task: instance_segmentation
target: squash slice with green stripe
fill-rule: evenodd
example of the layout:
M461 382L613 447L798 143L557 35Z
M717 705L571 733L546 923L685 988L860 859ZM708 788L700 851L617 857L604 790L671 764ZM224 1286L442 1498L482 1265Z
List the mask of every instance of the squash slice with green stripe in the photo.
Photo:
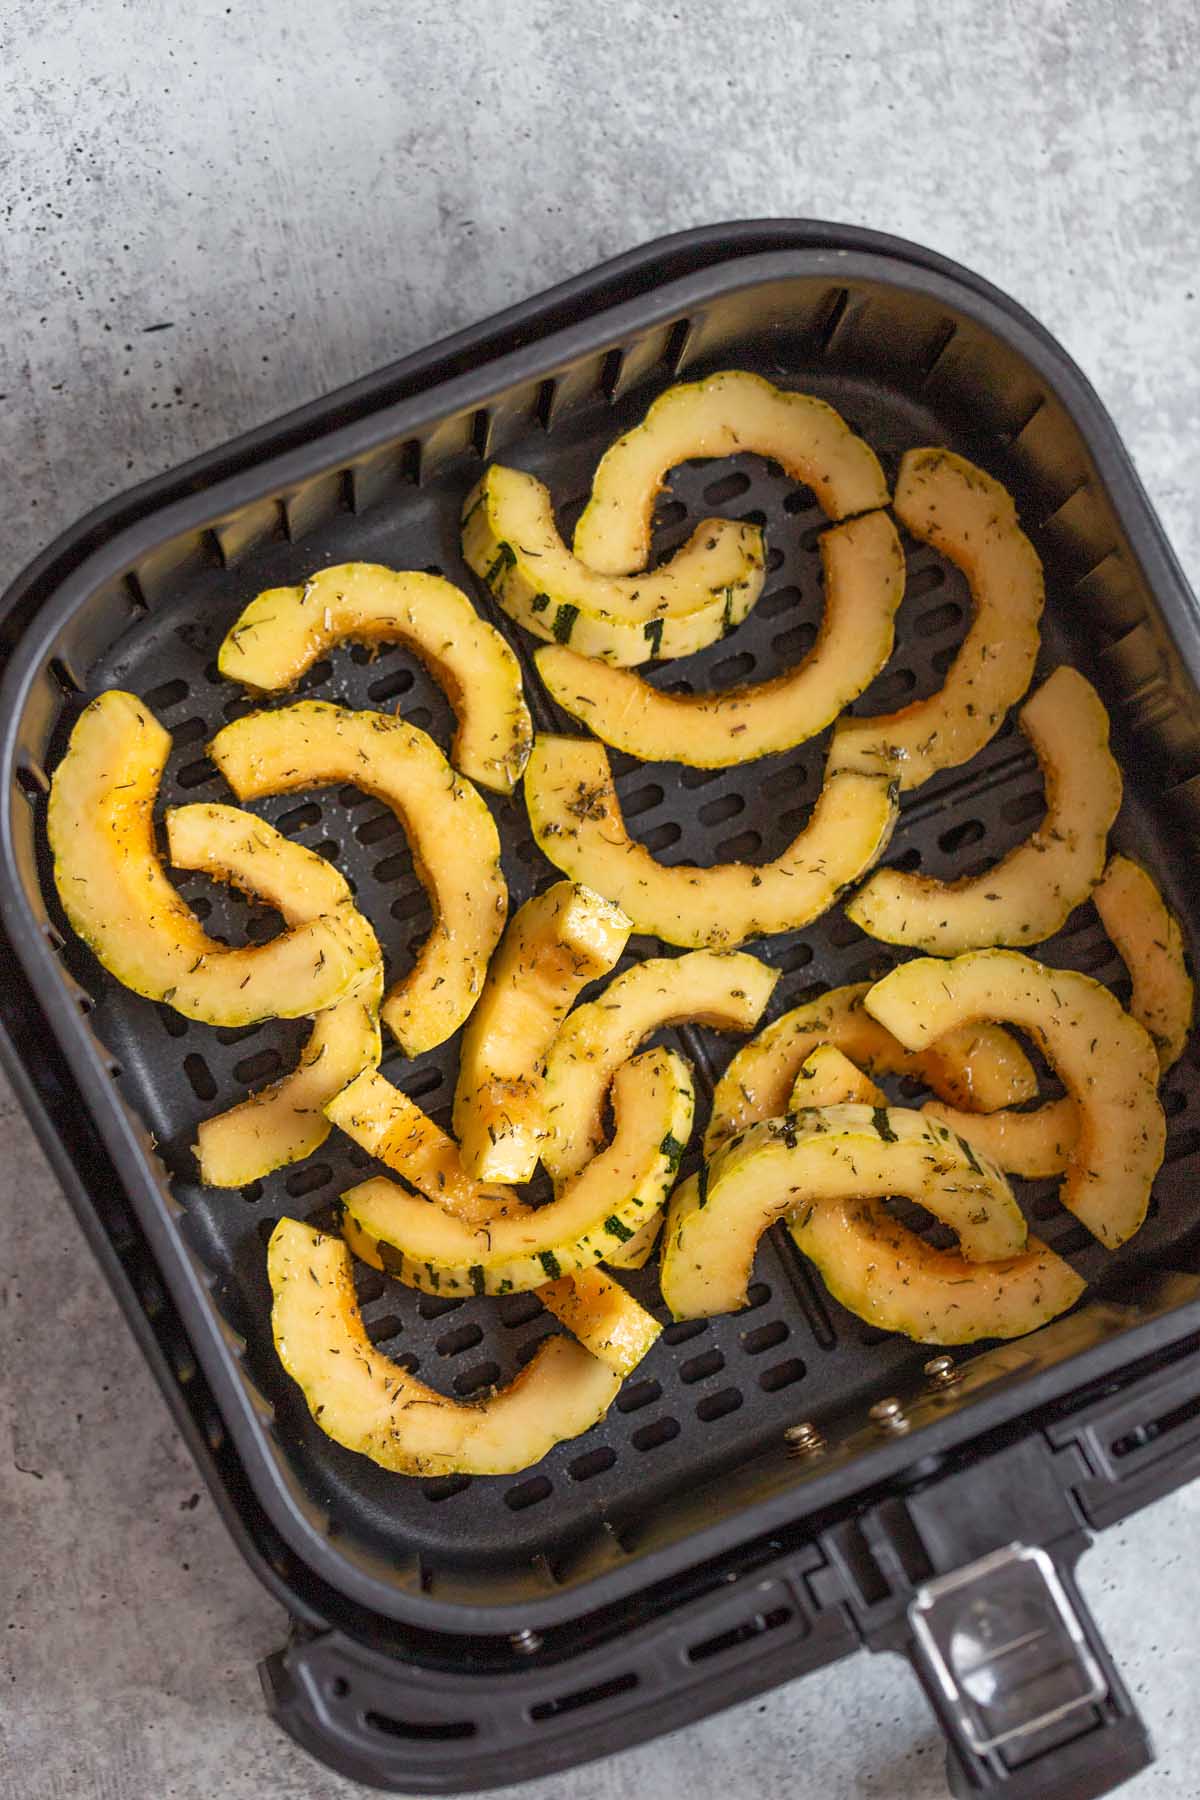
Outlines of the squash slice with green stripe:
M472 1226L381 1177L366 1181L343 1193L344 1229L355 1248L359 1232L378 1246L383 1266L410 1285L441 1295L503 1293L532 1289L594 1265L630 1238L665 1202L691 1132L694 1098L689 1065L674 1052L654 1048L624 1064L613 1083L614 1139L549 1203Z
M745 1305L756 1247L762 1234L774 1221L796 1219L803 1225L810 1213L832 1200L903 1196L919 1203L956 1231L962 1255L976 1262L1014 1254L1025 1248L1026 1224L1004 1177L946 1129L908 1109L840 1104L765 1120L731 1139L706 1167L680 1185L672 1198L666 1223L661 1273L663 1298L676 1319L734 1311Z
M612 576L599 573L573 556L558 534L549 491L530 474L494 464L467 498L462 519L462 555L505 613L536 636L623 666L690 654L723 637L743 620L763 591L765 556L761 530L756 525L718 520L704 521L665 565L636 575Z
M991 1114L971 1113L936 1101L927 1103L923 1110L946 1125L1007 1172L1025 1179L1041 1179L1063 1174L1076 1150L1078 1141L1078 1119L1074 1100L1065 1095L1026 1112L1002 1108Z
M779 1016L736 1054L716 1087L705 1142L705 1155L710 1158L724 1141L758 1121L785 1113L805 1060L822 1045L836 1046L853 1062L875 1075L910 1076L959 1102L985 1110L1020 1104L1037 1096L1037 1079L1030 1061L1014 1037L995 1025L979 1021L946 1033L938 1042L918 1051L909 1050L863 1008L870 982L835 988L816 999Z
M372 929L355 907L346 879L324 858L283 836L272 825L238 808L217 804L194 804L168 810L166 822L169 857L175 867L203 872L229 882L278 910L289 927L340 910L346 924L362 937L365 976L354 990L317 1015L295 1070L197 1127L196 1153L202 1181L216 1187L241 1187L314 1152L331 1129L322 1109L359 1072L378 1063L381 1051L379 1012L383 983L382 958Z
M767 681L712 693L674 695L657 689L639 675L555 645L539 649L534 657L543 683L560 706L604 742L645 761L675 761L691 767L724 768L787 750L820 733L867 687L889 659L894 642L894 616L904 593L904 557L895 528L886 513L877 512L830 529L819 539L824 575L824 611L816 643L798 667Z
M407 1093L393 1085L377 1069L364 1072L332 1098L324 1107L327 1119L433 1203L471 1226L484 1225L494 1218L524 1209L511 1186L477 1181L465 1170L457 1143L433 1121Z
M353 1082L327 1106L327 1117L359 1145L377 1157L428 1200L474 1230L496 1219L533 1216L511 1187L474 1181L464 1168L457 1144L422 1111L416 1102L372 1070ZM625 1375L637 1365L661 1333L661 1326L630 1294L596 1267L562 1277L536 1290L543 1304L595 1354ZM390 1269L388 1247L373 1239L346 1213L343 1233L358 1257L381 1270Z
M374 1348L364 1328L355 1294L350 1253L343 1242L292 1219L278 1221L267 1249L274 1343L284 1369L300 1389L316 1423L334 1441L393 1472L426 1477L455 1473L482 1475L516 1473L539 1461L555 1443L578 1436L602 1419L620 1387L621 1374L577 1342L557 1335L540 1344L533 1359L506 1388L475 1401L454 1400L427 1386Z
M683 1023L701 1024L723 1031L750 1031L758 1021L779 978L776 969L743 952L693 951L676 958L649 958L610 982L597 999L573 1010L558 1032L548 1055L544 1094L547 1135L541 1150L542 1162L558 1187L578 1171L604 1142L604 1100L617 1069L635 1053L639 1044L655 1031ZM652 1253L662 1224L658 1213L627 1242L605 1257L611 1267L642 1268Z
M465 1169L481 1181L522 1182L532 1178L547 1131L543 1074L547 1052L573 1001L588 983L611 971L621 956L631 931L630 920L618 909L586 887L562 880L524 904L514 915L491 962L483 990L463 1033L452 1119Z
M466 594L443 577L368 563L347 563L319 570L300 585L265 590L249 603L223 641L217 657L220 673L262 693L290 690L319 657L346 640L375 645L399 641L411 648L445 691L459 719L450 757L458 771L486 788L509 794L521 776L533 738L517 657L498 631L479 616Z
M342 908L294 926L266 944L233 949L208 936L166 876L156 849L153 810L171 746L170 737L139 698L112 689L91 702L79 718L51 783L47 824L55 881L69 923L111 975L140 995L169 1004L186 1017L233 1029L271 1017L300 1017L330 1006L371 975L373 951Z
M794 1217L787 1226L799 1250L815 1264L833 1298L870 1325L932 1344L957 1344L1023 1335L1057 1316L1079 1298L1085 1285L1068 1264L1031 1236L1020 1254L983 1263L969 1261L958 1251L933 1247L893 1217L880 1200L838 1199L805 1210L803 1226ZM809 1104L834 1105L846 1102L885 1103L878 1089L836 1047L826 1045L816 1049L803 1065L793 1098L796 1111Z
M226 725L209 745L209 753L240 800L336 784L353 784L392 807L405 831L419 877L428 892L435 920L410 972L391 985L383 1004L382 1017L407 1053L414 1056L443 1042L464 1022L480 993L490 956L502 932L507 906L507 888L501 871L499 836L489 808L472 784L458 777L429 735L393 716L305 700L275 711L254 713Z
M541 1151L542 1162L558 1187L575 1175L597 1153L604 1140L604 1106L611 1082L646 1037L657 1031L685 1023L702 1024L722 1031L749 1032L764 1012L778 979L778 970L745 952L692 951L677 957L648 958L609 981L598 997L572 1010L553 1039L547 1058L544 1091L547 1136Z
M642 1225L627 1242L606 1253L604 1260L608 1267L623 1270L635 1270L644 1267L651 1257L658 1242L663 1222L664 1211L660 1208L646 1224Z

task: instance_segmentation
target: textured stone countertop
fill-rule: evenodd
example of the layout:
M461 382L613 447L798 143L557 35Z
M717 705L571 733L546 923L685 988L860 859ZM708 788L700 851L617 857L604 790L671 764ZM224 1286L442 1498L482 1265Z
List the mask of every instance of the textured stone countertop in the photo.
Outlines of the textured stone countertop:
M1035 4L741 0L740 5L461 0L452 6L331 0L320 6L148 0L7 0L0 17L0 455L0 585L53 534L110 493L642 239L719 218L798 214L873 225L928 242L1006 287L1064 340L1115 416L1187 572L1200 576L1200 516L1195 493L1200 401L1200 16L1192 0L1040 0ZM17 1106L0 1093L0 1518L0 1800L204 1800L353 1793L279 1736L263 1714L254 1662L280 1643L285 1621L231 1545ZM859 1658L650 1746L516 1791L532 1800L608 1800L632 1793L928 1800L945 1793L940 1747L914 1680L892 1660ZM1084 1586L1156 1736L1160 1759L1127 1793L1200 1795L1192 1665L1196 1641L1198 1488L1161 1503L1102 1540L1083 1563Z

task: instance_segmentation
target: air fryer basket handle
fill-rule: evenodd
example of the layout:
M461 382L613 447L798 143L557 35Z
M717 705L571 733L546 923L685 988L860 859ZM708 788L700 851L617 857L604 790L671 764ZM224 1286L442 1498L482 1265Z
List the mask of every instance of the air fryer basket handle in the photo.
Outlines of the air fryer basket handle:
M956 1800L991 1794L1010 1800L1090 1800L1113 1791L1153 1760L1150 1739L1079 1592L1071 1559L1014 1543L919 1588L908 1608L908 1656L948 1738L947 1773Z

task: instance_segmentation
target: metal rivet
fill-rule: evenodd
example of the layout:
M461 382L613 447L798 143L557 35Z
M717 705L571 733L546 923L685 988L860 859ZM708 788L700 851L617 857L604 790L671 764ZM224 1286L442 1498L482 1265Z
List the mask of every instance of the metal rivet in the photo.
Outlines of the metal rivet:
M869 1418L881 1432L896 1435L906 1432L909 1427L909 1421L898 1399L894 1397L888 1397L872 1405L869 1411Z
M527 1628L511 1634L510 1639L511 1646L519 1653L525 1655L534 1655L543 1647L543 1638L539 1633L531 1629Z
M783 1433L789 1457L804 1458L821 1454L826 1450L826 1441L820 1429L812 1423L807 1421L788 1426Z
M941 1355L933 1358L924 1365L924 1373L932 1387L944 1390L954 1387L962 1378L962 1370L949 1355Z

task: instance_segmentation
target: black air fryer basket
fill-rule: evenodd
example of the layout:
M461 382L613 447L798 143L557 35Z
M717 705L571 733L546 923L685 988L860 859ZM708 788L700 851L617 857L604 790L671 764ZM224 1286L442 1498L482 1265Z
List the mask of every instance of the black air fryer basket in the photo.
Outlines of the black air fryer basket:
M344 559L440 570L468 589L519 648L538 726L572 730L541 693L528 650L460 562L459 505L485 458L500 457L546 478L569 528L602 448L673 380L736 365L829 399L878 450L890 478L907 446L944 442L1007 483L1047 568L1043 669L1075 662L1109 705L1127 793L1115 840L1151 865L1189 934L1200 920L1195 845L1200 803L1200 620L1111 423L1060 347L1004 296L944 260L896 240L835 226L784 222L729 226L663 239L111 502L55 543L5 600L0 799L3 1048L11 1075L243 1552L296 1621L289 1643L262 1668L268 1703L286 1729L335 1768L384 1787L451 1792L539 1774L650 1737L864 1646L907 1651L947 1732L955 1791L1088 1796L1106 1791L1149 1759L1146 1735L1078 1597L1072 1570L1091 1533L1177 1486L1200 1468L1200 1056L1187 1053L1165 1085L1170 1139L1147 1225L1125 1251L1109 1256L1057 1204L1052 1183L1025 1193L1039 1233L1092 1284L1079 1309L1025 1340L944 1357L866 1328L831 1301L783 1237L763 1243L747 1312L670 1326L601 1425L516 1478L402 1480L337 1447L315 1427L271 1351L264 1246L280 1214L320 1219L368 1160L336 1132L314 1157L238 1194L200 1188L189 1149L196 1121L290 1064L304 1026L281 1022L214 1032L120 989L64 927L45 856L46 779L85 698L116 684L141 694L174 735L163 801L224 797L204 741L250 704L214 667L219 641L251 595ZM744 458L678 470L656 542L666 552L707 512L760 519L771 550L766 595L736 635L685 665L697 686L772 674L805 653L819 617L819 509L770 463ZM746 767L706 772L613 757L622 804L636 834L664 859L770 858L795 834L819 788L824 741ZM554 1323L534 1296L439 1301L365 1271L361 1295L372 1338L444 1390L465 1395L511 1376ZM978 758L908 797L891 855L941 877L973 871L1026 837L1043 804L1035 759L1010 722ZM427 905L393 814L354 789L266 801L263 814L346 869L395 966L428 929ZM966 626L963 580L928 548L913 544L895 654L859 710L888 708L937 688ZM325 698L398 710L446 743L451 716L439 691L399 646L339 651L301 684ZM834 913L759 949L783 971L770 1016L834 985L882 973L892 954ZM1122 987L1124 971L1089 904L1038 955ZM494 805L514 905L549 880L517 797ZM194 875L181 888L213 931L241 940L271 934L272 916ZM409 1062L389 1052L384 1071L443 1119L453 1086L454 1049ZM678 1033L706 1091L732 1052L727 1039L692 1028ZM661 1315L653 1269L629 1279Z

